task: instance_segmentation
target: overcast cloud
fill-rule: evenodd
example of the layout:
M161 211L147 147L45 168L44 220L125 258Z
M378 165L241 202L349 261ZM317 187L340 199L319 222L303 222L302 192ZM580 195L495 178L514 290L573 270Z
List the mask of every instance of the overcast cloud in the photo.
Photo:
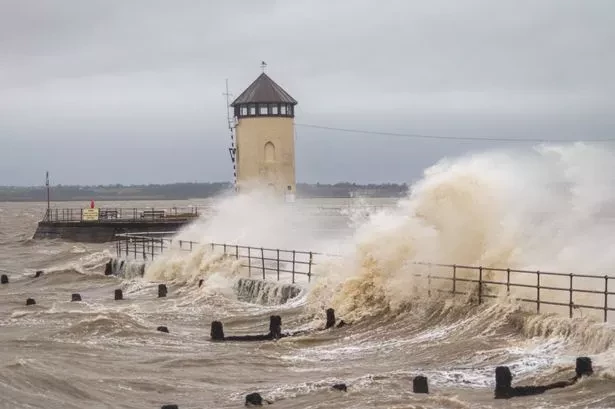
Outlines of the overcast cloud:
M42 184L45 170L50 170L54 184L163 183L178 181L228 181L232 180L224 91L226 77L230 82L231 91L236 97L260 72L260 60L268 61L267 73L297 100L296 123L383 131L454 136L561 139L573 140L615 138L615 2L611 0L434 0L299 0L167 0L0 0L0 185ZM297 181L409 182L420 176L421 170L441 158L501 146L522 146L530 149L532 144L428 140L327 131L297 126Z

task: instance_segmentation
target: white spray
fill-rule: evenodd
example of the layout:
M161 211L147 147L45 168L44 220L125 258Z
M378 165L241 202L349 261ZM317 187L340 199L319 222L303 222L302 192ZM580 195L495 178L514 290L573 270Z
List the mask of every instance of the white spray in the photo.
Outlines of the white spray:
M541 146L530 151L481 153L455 160L443 160L425 171L424 178L412 187L409 197L399 202L397 208L376 213L357 230L351 249L342 260L332 262L320 272L327 276L312 292L313 301L318 305L329 304L345 314L354 314L355 318L402 307L414 297L424 295L425 285L413 276L418 271L415 261L592 274L612 274L615 267L615 242L609 239L615 225L615 155L613 151L578 143L565 146Z
M563 146L540 146L530 150L491 152L471 155L454 160L445 159L425 171L423 179L413 186L408 197L399 201L395 207L372 213L356 230L350 239L339 239L327 229L328 219L314 214L299 202L293 205L285 204L262 192L225 197L215 202L211 215L181 231L175 240L195 240L205 245L214 242L342 254L341 258L317 266L315 272L321 276L311 294L313 305L334 307L344 314L355 313L357 317L385 310L397 310L424 293L426 283L415 278L417 261L594 274L612 274L615 264L615 243L609 239L615 225L614 152L600 147L577 143ZM162 259L150 273L167 279L180 276L187 281L206 271L224 268L204 248L173 262L177 268L167 269Z

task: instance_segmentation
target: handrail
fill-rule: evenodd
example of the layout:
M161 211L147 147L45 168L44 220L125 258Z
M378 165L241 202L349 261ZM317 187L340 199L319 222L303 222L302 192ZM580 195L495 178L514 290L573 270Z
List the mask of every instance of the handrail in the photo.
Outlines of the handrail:
M560 306L568 307L568 315L573 318L574 310L583 309L603 311L603 320L608 322L609 312L615 311L615 307L611 306L615 296L615 292L609 288L609 282L615 281L615 277L607 275L598 275L525 270L520 269L423 262L413 262L416 266L426 267L427 272L412 274L423 279L416 282L426 282L428 294L434 292L456 295L471 295L478 303L501 296L500 289L505 288L507 294L511 295L512 290L518 293L516 299L521 302L534 304L537 312L541 312L543 306ZM308 283L316 274L314 272L315 260L324 257L341 257L341 255L286 249L248 246L244 244L214 243L205 244L215 251L221 251L222 255L238 260L249 276L257 275L263 279L281 279L281 274L289 274L293 283L300 277L307 277ZM156 232L152 233L124 233L116 235L116 248L118 257L131 257L147 261L152 260L166 250L173 249L184 251L191 251L204 244L198 242L179 239L169 232ZM591 288L581 285L579 279L591 281ZM434 282L449 282L451 286L435 286ZM524 275L533 277L519 283L519 277ZM593 303L589 303L588 297L595 299ZM445 269L434 273L432 269Z
M95 220L87 219L89 223L102 222L121 222L136 221L141 222L154 221L169 221L190 219L198 217L200 214L198 207L194 206L189 206L185 207L155 208L150 207L138 208L110 207L105 207L97 208L98 213ZM54 208L46 210L43 222L79 222L87 220L84 216L91 209L83 208Z

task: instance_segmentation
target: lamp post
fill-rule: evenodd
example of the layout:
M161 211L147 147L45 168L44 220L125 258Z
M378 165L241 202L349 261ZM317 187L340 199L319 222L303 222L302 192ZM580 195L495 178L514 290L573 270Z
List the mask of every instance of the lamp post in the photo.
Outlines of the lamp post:
M50 172L46 171L46 181L47 199L47 218L51 217L50 216L50 192L49 177L49 173Z

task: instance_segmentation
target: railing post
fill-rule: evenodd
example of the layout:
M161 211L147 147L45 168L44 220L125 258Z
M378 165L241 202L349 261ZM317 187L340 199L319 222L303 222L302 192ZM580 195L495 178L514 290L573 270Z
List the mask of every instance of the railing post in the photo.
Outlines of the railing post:
M154 240L155 239L151 238L147 240L151 248L151 252L152 260L153 261L155 257Z
M161 254L163 253L164 245L164 238L161 237L160 242L160 248Z
M235 254L236 260L239 260L239 254L238 245L235 245Z
M129 244L129 240L130 239L126 238L125 245L125 254L127 258L128 256L129 247L128 249Z
M292 268L292 282L294 285L295 281L295 268L296 252L297 251L293 250Z
M573 275L571 272L569 276L570 277L569 284L569 317L572 318L573 316Z
M431 266L429 267L428 278L428 297L431 297Z
M510 268L507 268L507 280L506 284L507 292L507 296L511 295L510 294L510 272L511 274Z
M479 268L479 276L478 299L478 304L480 305L482 302L482 278L483 268L481 265Z
M537 271L537 313L540 313L540 271Z
M183 241L181 240L179 240L179 246L180 250L183 250Z
M606 322L609 317L609 276L605 274L604 279L604 322Z
M137 240L135 240L134 243L134 257L136 260L137 248Z
M227 250L227 246L226 243L224 243L223 248L224 255L226 255Z
M251 277L251 247L248 246L248 267L249 277Z
M264 250L261 246L261 252L262 270L263 280L265 280L265 265L264 254Z
M277 264L277 268L276 266L277 274L277 281L281 280L280 279L280 250L278 249L276 250L277 254L276 258Z
M308 275L308 282L311 282L312 266L313 258L313 254L311 251L309 254Z
M193 243L194 242L190 241L190 249L191 253L193 249Z
M452 290L452 294L455 295L456 293L456 272L457 266L455 265L453 265L453 279Z

